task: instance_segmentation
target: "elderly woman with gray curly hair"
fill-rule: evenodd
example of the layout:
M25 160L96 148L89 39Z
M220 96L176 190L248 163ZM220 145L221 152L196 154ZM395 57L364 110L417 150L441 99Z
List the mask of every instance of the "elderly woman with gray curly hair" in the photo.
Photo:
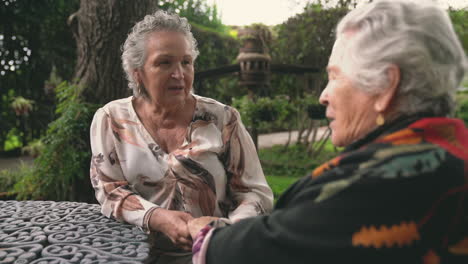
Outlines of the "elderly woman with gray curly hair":
M454 95L467 69L466 56L446 12L430 2L395 0L382 0L371 3L353 10L342 19L337 28L337 37L327 68L329 81L319 99L326 107L332 133L331 140L334 145L347 147L339 156L318 167L309 175L295 183L279 199L271 215L242 220L232 225L221 220L200 218L189 221L189 229L194 239L194 263L252 264L270 263L468 263L468 131L462 120L450 118L455 106Z
M272 192L266 181L252 140L242 123L238 111L215 100L193 95L194 63L198 54L197 45L186 19L163 11L158 11L152 15L148 15L134 26L123 47L122 62L133 96L110 102L96 112L91 127L92 160L91 165L91 181L104 215L135 225L149 232L154 244L152 260L158 263L190 263L192 241L186 225L190 219L203 216L221 217L234 222L271 211L273 203Z

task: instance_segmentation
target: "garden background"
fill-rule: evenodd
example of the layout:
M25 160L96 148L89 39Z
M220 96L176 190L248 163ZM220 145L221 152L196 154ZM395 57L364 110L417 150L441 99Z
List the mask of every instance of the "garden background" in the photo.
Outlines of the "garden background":
M95 202L93 191L89 181L89 165L90 161L89 128L95 110L108 101L129 95L120 65L120 48L131 26L151 10L160 9L172 11L188 18L199 44L200 54L194 67L197 72L235 63L240 48L249 35L241 32L253 32L261 40L273 63L302 65L318 68L319 72L299 76L271 74L270 86L256 91L252 97L246 87L239 84L239 77L235 74L204 80L203 89L195 87L195 92L238 108L247 127L263 134L281 131L298 131L297 136L288 140L285 144L259 150L259 155L268 181L277 197L294 181L312 171L314 167L334 156L339 151L324 138L318 136L318 128L327 125L326 120L315 119L311 111L318 103L318 96L328 81L324 70L334 41L334 29L339 20L357 3L352 0L341 0L333 7L325 1L309 1L303 11L280 25L269 26L258 24L242 27L222 24L216 6L210 6L203 0L136 0L132 1L64 0L0 0L0 159L30 155L35 162L23 164L17 168L0 170L0 199L65 200ZM468 10L449 8L448 12L466 52L468 45ZM457 115L468 123L468 82L466 78L457 95L458 106Z

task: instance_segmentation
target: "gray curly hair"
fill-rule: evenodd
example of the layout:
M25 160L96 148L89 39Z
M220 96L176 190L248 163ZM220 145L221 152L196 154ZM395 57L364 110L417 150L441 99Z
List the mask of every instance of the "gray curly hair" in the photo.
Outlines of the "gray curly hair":
M467 70L467 59L461 44L457 37L448 14L434 3L427 1L420 1L416 3L406 0L379 0L352 11L341 20L337 28L337 38L349 32L356 32L349 37L348 45L349 49L349 58L354 66L350 68L347 74L360 89L372 94L378 94L388 81L386 72L390 64L395 64L400 68L401 78L396 95L396 108L393 113L396 117L403 114L430 113L439 116L447 116L453 114L455 107L455 93Z
M155 13L145 16L144 19L136 23L129 34L122 48L122 66L125 72L129 88L133 90L133 95L136 97L148 97L147 92L144 88L140 91L138 88L138 84L133 76L133 71L136 69L141 69L147 57L146 46L147 39L150 33L164 31L180 32L185 36L191 45L192 55L194 62L199 53L197 46L197 42L191 31L191 27L186 18L181 17L176 14L172 14L162 10L158 10Z

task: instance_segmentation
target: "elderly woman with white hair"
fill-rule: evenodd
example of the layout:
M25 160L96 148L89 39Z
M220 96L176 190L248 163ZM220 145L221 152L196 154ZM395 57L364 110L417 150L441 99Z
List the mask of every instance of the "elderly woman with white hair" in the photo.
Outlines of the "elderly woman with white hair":
M91 163L91 180L104 215L132 224L152 233L151 237L154 245L150 262L165 263L190 263L192 241L187 226L187 220L203 216L214 216L235 221L269 212L273 205L273 194L265 179L253 142L242 123L238 111L212 99L193 95L194 63L198 54L197 45L186 19L163 11L158 12L148 15L134 26L123 47L122 64L134 96L110 102L96 112L91 127L92 158Z
M318 167L309 175L295 183L279 199L274 210L270 215L243 220L231 225L225 221L200 218L189 221L189 229L194 239L194 263L252 264L269 263L468 263L468 131L461 120L450 118L454 111L454 94L467 69L466 57L446 12L432 3L397 0L383 0L371 3L353 10L342 19L337 28L336 41L327 67L329 82L320 97L320 102L327 107L327 116L330 120L331 140L334 145L347 147L339 156Z

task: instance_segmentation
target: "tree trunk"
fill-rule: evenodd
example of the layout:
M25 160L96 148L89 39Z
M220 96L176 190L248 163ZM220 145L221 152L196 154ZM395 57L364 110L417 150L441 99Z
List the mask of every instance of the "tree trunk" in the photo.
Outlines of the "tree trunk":
M121 48L132 26L147 14L154 12L157 8L157 0L81 0L80 5L80 9L69 17L68 21L77 44L77 61L73 81L78 84L81 89L81 94L86 102L102 104L132 94L128 87L121 64Z

